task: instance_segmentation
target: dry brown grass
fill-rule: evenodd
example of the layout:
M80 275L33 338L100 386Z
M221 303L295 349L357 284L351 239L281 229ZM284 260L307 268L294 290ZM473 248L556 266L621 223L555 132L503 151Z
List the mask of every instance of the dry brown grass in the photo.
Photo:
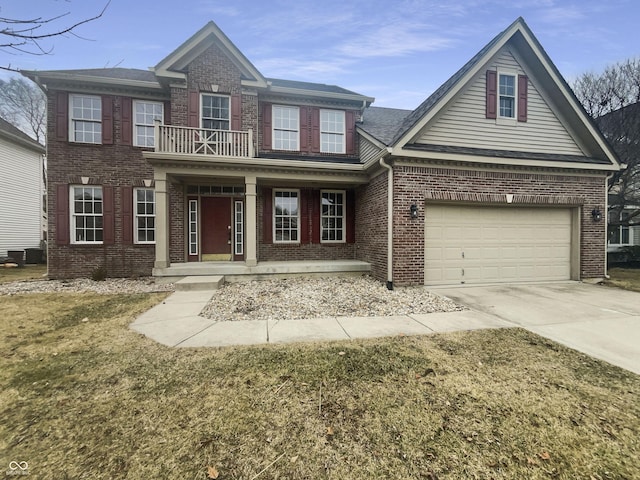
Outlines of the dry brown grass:
M173 349L159 345L126 328L135 316L164 297L160 294L102 296L93 294L46 294L0 297L2 344L0 351L0 449L3 461L28 461L30 476L43 479L206 478L208 466L217 470L219 479L359 479L562 478L625 479L640 478L640 377L575 352L520 329L509 329L375 340L216 349Z
M24 267L16 268L7 268L0 264L0 283L30 280L42 280L47 272L47 265L25 265Z
M608 271L610 278L604 282L608 285L634 291L640 292L640 269L622 268L613 268Z

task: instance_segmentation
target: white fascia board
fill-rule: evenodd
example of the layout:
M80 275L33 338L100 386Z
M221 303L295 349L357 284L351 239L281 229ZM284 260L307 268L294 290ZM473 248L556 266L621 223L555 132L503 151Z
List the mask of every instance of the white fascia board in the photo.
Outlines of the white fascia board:
M43 155L46 151L45 147L34 140L28 140L0 129L0 137L19 145L23 147L36 152Z
M593 170L614 172L619 170L619 165L606 165L578 162L548 161L517 158L510 158L485 156L477 156L466 154L439 152L426 152L395 147L390 150L392 155L398 157L448 161L480 164L507 165L517 167L535 167L588 170Z
M363 164L349 164L322 162L281 159L272 159L260 157L254 157L250 158L240 157L235 158L229 157L212 157L199 154L185 154L178 157L174 154L168 153L147 152L143 152L144 158L152 160L174 161L178 163L182 161L194 162L215 165L235 165L239 167L247 166L258 167L281 167L305 170L317 170L360 173L364 170Z
M329 98L348 101L356 101L361 103L364 101L370 104L374 102L375 98L354 94L347 94L331 92L325 92L314 90L299 89L287 87L280 87L271 85L268 90L273 93L278 93L290 95Z
M159 83L153 82L105 77L99 77L87 75L82 75L54 72L48 72L43 75L38 74L38 72L27 72L37 78L38 82L46 85L48 80L61 81L65 81L73 83L77 82L85 84L101 85L139 88L153 90L162 90L163 88Z

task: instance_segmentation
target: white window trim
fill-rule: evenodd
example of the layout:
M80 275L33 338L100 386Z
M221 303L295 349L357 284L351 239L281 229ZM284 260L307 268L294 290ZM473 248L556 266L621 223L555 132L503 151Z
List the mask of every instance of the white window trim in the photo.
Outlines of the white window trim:
M229 103L229 110L228 108L229 114L227 120L229 124L228 130L222 130L225 131L231 131L231 95L218 94L206 92L200 92L199 107L200 110L199 115L199 125L202 130L203 128L203 119L204 121L203 112L203 99L205 96L210 97L216 97L227 98ZM213 119L216 120L223 120L221 119Z
M164 103L156 101L149 101L137 99L134 99L132 103L132 114L133 118L132 120L133 128L133 145L137 147L142 147L151 148L155 145L138 145L137 128L139 126L150 127L154 127L154 125L138 124L136 120L136 106L138 103L160 105L161 109L161 116L160 120L161 124L164 124ZM154 141L155 144L155 138Z
M98 145L102 144L102 139L103 135L102 128L102 97L97 95L81 94L68 94L68 138L69 142L91 145ZM97 99L100 103L100 120L98 121L81 119L75 119L73 116L73 99L76 97L80 97ZM99 142L89 142L79 141L74 138L75 135L74 120L98 123L101 125L100 140Z
M496 98L497 120L502 122L513 123L517 124L518 114L518 82L519 74L516 70L502 69L498 69L497 72ZM510 76L514 77L514 116L510 117L502 116L500 110L500 76L502 75Z
M154 240L156 237L155 216L155 204L156 206L155 197L155 189L148 187L138 187L133 189L133 206L134 210L133 221L134 243L146 245L150 244L154 244L157 242L155 240L151 241L140 241L138 238L138 221L137 221L139 217L147 218L152 217L154 218ZM137 192L141 190L145 191L149 190L153 191L154 195L154 215L139 215L137 207Z
M347 200L346 191L344 190L334 190L324 189L320 191L320 242L327 244L339 244L346 243L346 220L347 208L346 204ZM343 203L342 204L342 229L341 227L342 235L342 240L323 240L323 236L322 217L323 219L322 210L322 193L338 193L342 194Z
M325 153L346 154L346 115L345 111L341 110L327 109L320 109L320 125L319 130L320 138L319 140L321 153ZM322 129L322 116L323 112L337 112L342 114L343 120L343 131L341 132L343 140L342 145L342 150L339 152L329 152L322 149L322 133L339 134L339 132L324 132Z
M104 190L101 185L69 185L69 218L70 240L70 244L83 245L100 245L104 244ZM99 241L80 241L76 240L76 225L75 219L77 214L75 212L75 197L74 192L75 188L99 188L102 192L102 213L98 215L91 214L87 215L82 213L82 216L102 217L102 224L103 240Z
M271 121L272 129L272 142L271 144L274 150L283 151L288 151L299 152L301 147L300 144L300 107L292 105L272 105L272 116ZM297 135L296 140L297 148L292 149L276 148L276 131L275 122L276 110L277 108L293 109L297 111L298 125L297 130L295 130ZM293 130L277 129L280 131L295 131Z
M301 240L300 236L301 204L300 189L284 189L273 189L272 196L272 238L274 244L300 244ZM276 237L276 200L275 202L277 192L296 192L297 196L298 203L297 220L297 240L277 240Z
M234 201L234 247L235 255L244 255L244 205L243 201Z
M194 199L190 199L188 203L188 255L193 256L198 255L198 238L199 234L198 229L198 200ZM195 216L195 220L192 221L192 215ZM195 241L192 241L192 238L195 238Z

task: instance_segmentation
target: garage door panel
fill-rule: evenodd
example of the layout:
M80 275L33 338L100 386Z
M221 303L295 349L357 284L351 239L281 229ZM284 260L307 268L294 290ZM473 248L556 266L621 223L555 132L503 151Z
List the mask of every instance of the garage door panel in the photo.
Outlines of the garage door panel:
M505 207L481 207L442 205L427 205L425 225L425 284L487 283L544 280L564 280L570 278L571 238L571 212L569 208Z

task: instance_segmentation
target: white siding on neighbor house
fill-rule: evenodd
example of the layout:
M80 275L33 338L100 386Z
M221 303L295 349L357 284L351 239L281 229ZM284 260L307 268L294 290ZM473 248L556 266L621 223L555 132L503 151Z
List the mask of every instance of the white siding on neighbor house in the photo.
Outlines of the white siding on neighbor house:
M41 155L34 151L0 138L0 256L4 256L10 250L23 250L27 248L39 248L41 239L41 221L42 211L41 207L42 189Z
M427 126L417 143L501 150L574 155L584 155L542 96L529 76L527 122L520 122L505 120L486 119L486 70L496 68L523 75L527 74L507 49L503 49L471 82L468 87L446 108L442 114Z

